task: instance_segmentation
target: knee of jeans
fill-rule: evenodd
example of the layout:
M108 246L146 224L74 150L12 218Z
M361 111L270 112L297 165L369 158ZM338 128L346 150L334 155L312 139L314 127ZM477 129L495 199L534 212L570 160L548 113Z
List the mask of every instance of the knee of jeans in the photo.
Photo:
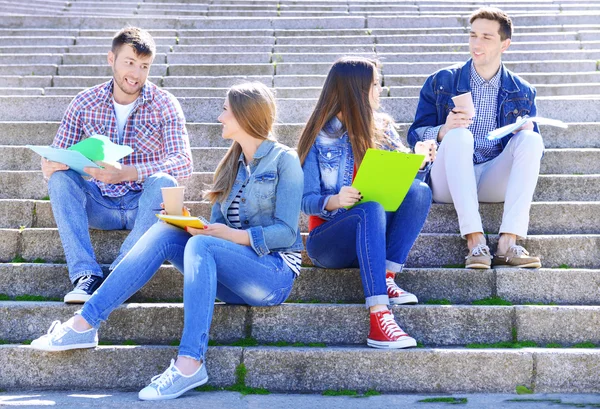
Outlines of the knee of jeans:
M364 222L368 217L369 221L374 221L378 219L385 223L386 218L386 214L385 210L381 204L377 202L367 202L356 207L359 216L363 222Z
M76 171L70 169L63 171L57 171L53 173L50 177L48 181L48 189L50 190L73 189L74 186L80 186L80 181L84 180L82 178Z
M443 139L442 143L446 145L446 147L455 147L463 151L467 149L473 150L474 142L474 138L472 132L465 128L456 128L447 132Z
M163 172L159 172L152 175L145 181L144 186L145 189L150 186L158 188L167 187L174 187L178 186L178 182L174 177L169 174Z
M538 154L541 156L544 150L544 145L542 136L538 133L530 130L525 130L517 133L512 139L515 139L515 143L519 144L519 151L525 151L531 154Z
M190 238L187 242L184 252L184 261L185 267L184 276L185 278L192 277L198 270L199 265L204 261L206 257L210 255L210 248L218 239L208 236L197 235Z
M431 204L432 200L432 192L429 186L423 182L419 180L414 180L403 202L411 202L417 205L421 205L423 206Z

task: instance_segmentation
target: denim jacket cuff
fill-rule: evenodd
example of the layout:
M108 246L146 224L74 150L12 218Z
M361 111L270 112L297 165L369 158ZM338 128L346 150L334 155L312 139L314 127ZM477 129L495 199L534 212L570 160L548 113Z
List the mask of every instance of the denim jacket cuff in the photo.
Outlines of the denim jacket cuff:
M329 201L333 196L334 195L329 195L325 197L321 210L321 217L324 218L328 219L336 215L339 209L334 209L336 210L330 211L326 210L326 207Z
M256 226L245 230L249 233L250 245L259 256L263 256L269 253L270 251L266 245L262 226Z

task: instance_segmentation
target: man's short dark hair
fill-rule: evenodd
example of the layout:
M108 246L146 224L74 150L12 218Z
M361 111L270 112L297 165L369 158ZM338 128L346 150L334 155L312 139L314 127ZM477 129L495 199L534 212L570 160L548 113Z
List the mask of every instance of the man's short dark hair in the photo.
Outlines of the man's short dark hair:
M113 38L111 51L116 55L118 52L121 46L127 44L132 46L136 55L144 57L148 56L153 57L156 52L156 46L154 40L148 31L135 27L125 27L115 34Z
M497 21L500 25L499 34L502 41L512 38L513 28L512 20L510 18L505 12L497 8L491 7L484 7L475 11L471 16L469 21L471 25L475 20L480 19L484 19L488 20Z

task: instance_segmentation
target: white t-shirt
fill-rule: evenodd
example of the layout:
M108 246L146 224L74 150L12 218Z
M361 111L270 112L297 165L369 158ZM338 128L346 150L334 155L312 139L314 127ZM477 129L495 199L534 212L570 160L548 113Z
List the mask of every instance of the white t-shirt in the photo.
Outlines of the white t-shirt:
M122 140L127 119L129 115L134 108L137 100L136 100L131 103L127 105L122 105L118 103L113 99L114 108L116 117L119 140Z

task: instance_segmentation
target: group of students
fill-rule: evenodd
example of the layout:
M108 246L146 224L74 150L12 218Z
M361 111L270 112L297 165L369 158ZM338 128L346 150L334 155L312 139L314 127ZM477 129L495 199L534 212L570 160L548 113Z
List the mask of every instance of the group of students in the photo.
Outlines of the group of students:
M398 326L389 305L418 303L417 297L399 288L395 283L424 224L433 200L456 204L462 236L468 239L467 267L488 268L492 265L539 267L539 260L514 243L517 236L526 236L528 216L543 147L538 131L530 124L494 144L482 138L488 131L516 120L518 116L535 114L535 89L503 67L499 56L509 46L513 23L498 9L483 8L474 13L471 19L470 49L472 58L465 64L438 71L429 78L422 89L416 117L407 137L414 152L425 156L420 170L398 210L388 213L378 202L361 202L361 192L350 186L368 148L409 151L401 141L391 118L378 112L381 87L377 61L360 57L341 57L331 67L315 107L301 135L296 150L275 141L273 130L277 109L273 93L262 83L246 83L230 87L218 120L222 125L222 137L233 142L216 169L212 186L202 194L212 205L210 223L202 229L184 229L152 220L161 200L156 188L171 185L191 172L191 155L182 112L175 98L145 80L155 49L148 32L128 27L116 35L109 58L115 76L110 82L82 92L69 107L55 140L55 146L65 147L99 127L98 114L112 118L103 129L114 141L134 145L134 154L124 159L122 166L105 164L104 169L90 170L93 179L86 181L63 165L41 160L74 288L66 302L86 302L66 323L54 322L47 334L31 342L32 347L50 352L98 346L98 327L113 311L146 284L166 260L183 273L184 328L177 359L138 394L141 400L172 399L208 381L205 360L215 298L232 305L271 306L285 302L300 271L302 240L298 225L301 210L310 217L306 250L314 265L325 268L359 267L370 323L367 345L377 348L403 348L416 346L416 341ZM134 226L105 280L90 248L88 226L102 228L103 219L118 219ZM486 244L477 205L481 200L506 202L498 253L493 259ZM454 107L450 97L472 90L477 118L468 117L463 107ZM122 122L119 118L121 106L132 106ZM65 225L83 226L78 231Z

